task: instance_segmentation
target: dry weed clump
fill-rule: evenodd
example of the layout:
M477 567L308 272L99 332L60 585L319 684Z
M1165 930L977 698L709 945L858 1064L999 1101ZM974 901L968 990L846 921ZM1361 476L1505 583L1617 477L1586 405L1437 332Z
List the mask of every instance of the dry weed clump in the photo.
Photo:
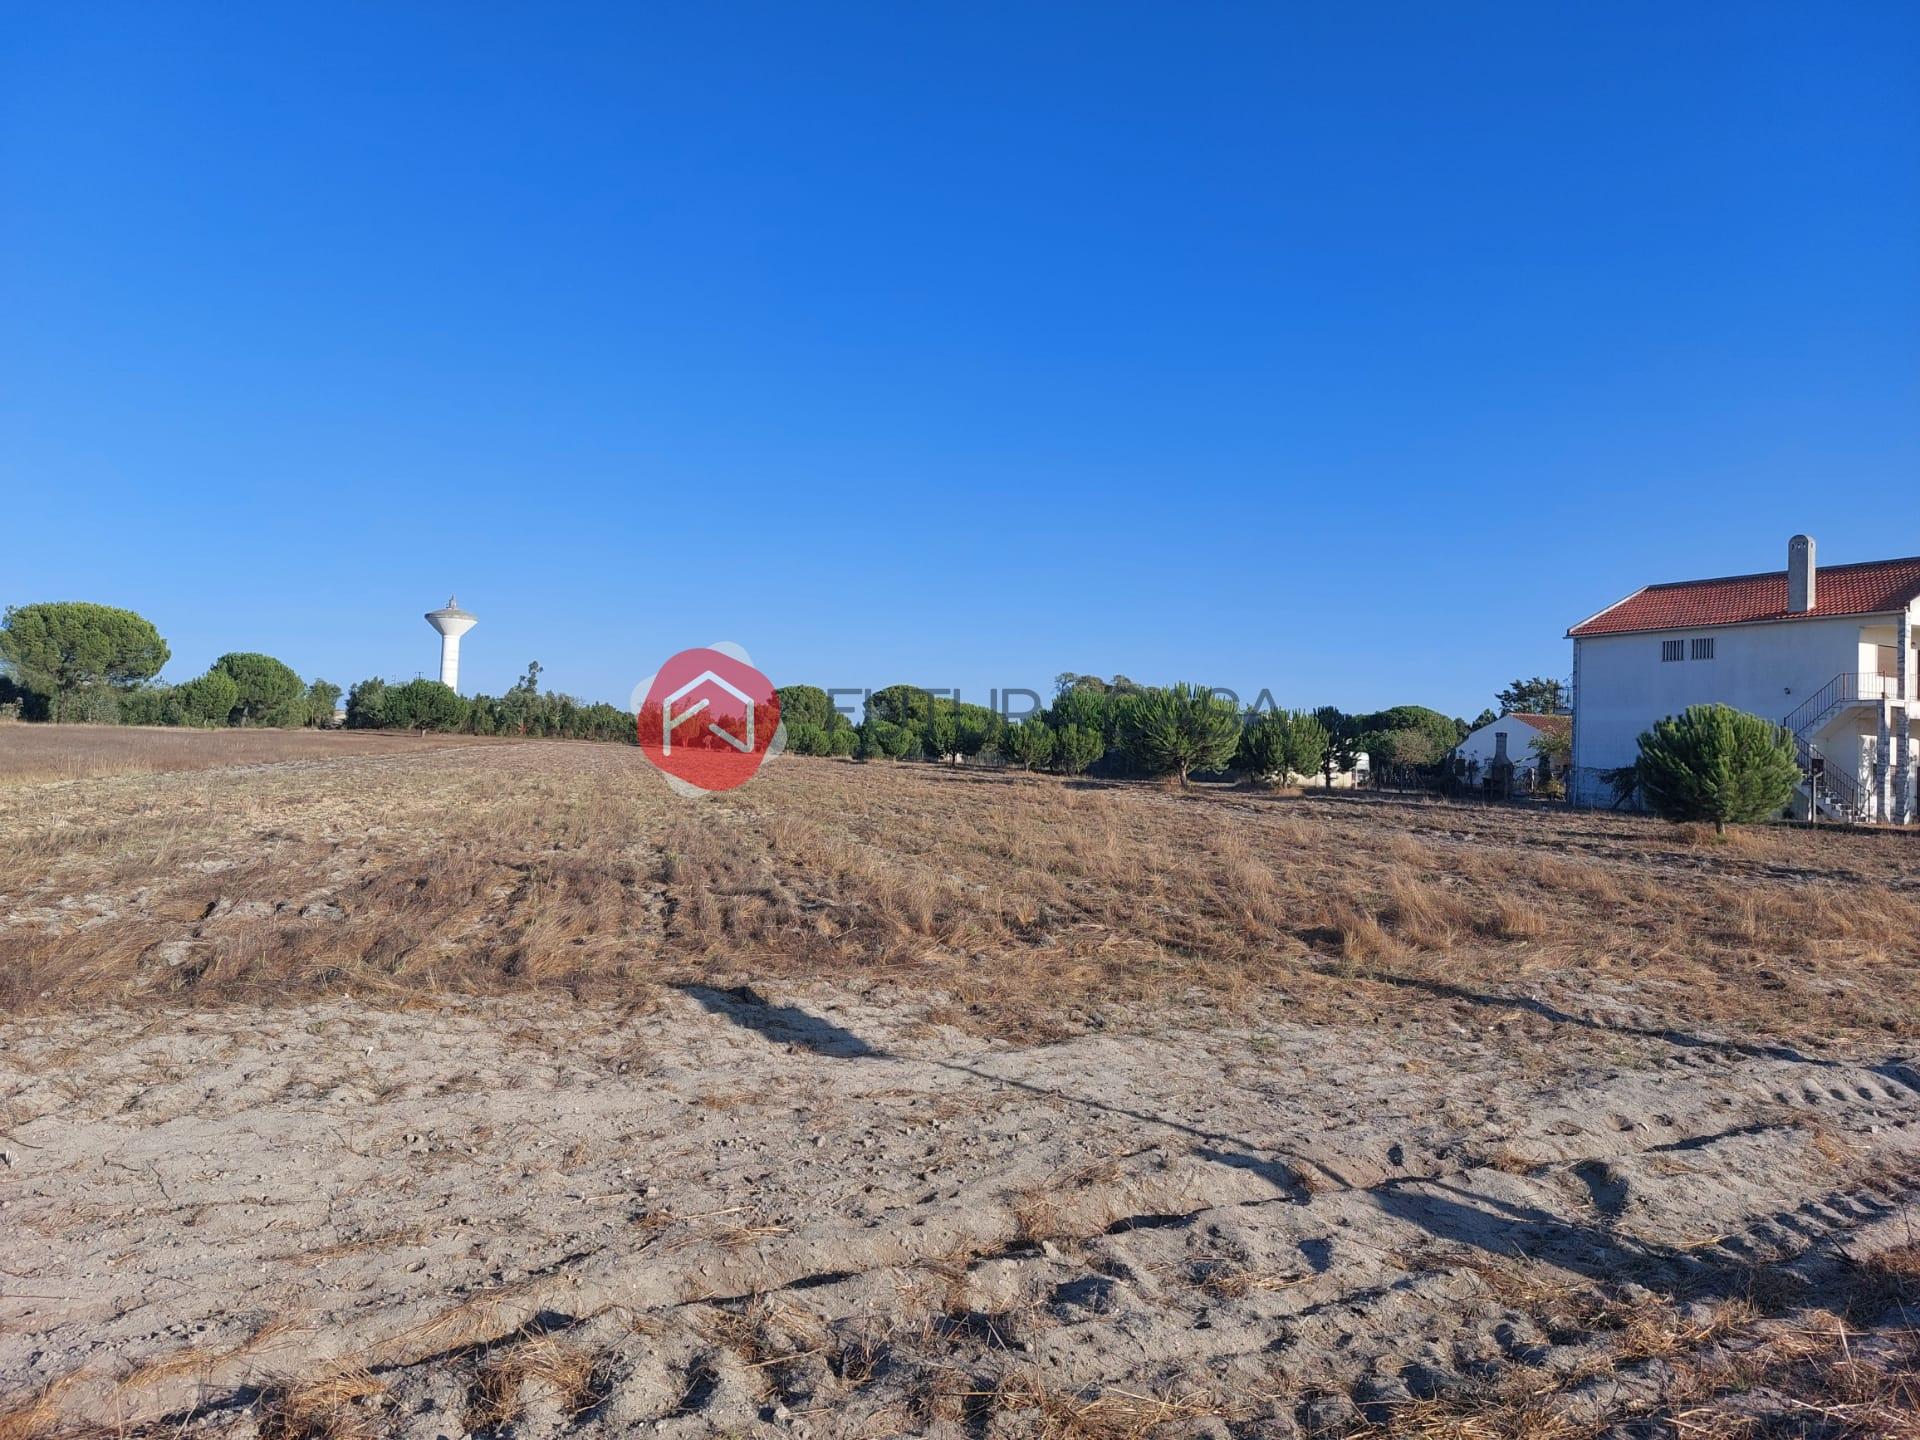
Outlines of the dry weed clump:
M1053 779L960 768L783 758L746 788L696 804L671 796L636 751L613 745L522 742L345 754L307 762L0 788L15 863L0 881L0 1006L16 1011L108 1002L227 1003L354 993L397 1005L537 988L636 1002L665 984L791 977L909 984L936 997L933 1019L1030 1040L1071 1033L1101 1014L1146 1024L1166 1001L1200 997L1219 1008L1283 998L1296 1018L1373 1018L1387 1005L1606 989L1648 1011L1648 1024L1823 1037L1920 1035L1920 975L1907 959L1920 914L1903 837L1790 830L1709 845L1642 818L1213 789L1077 788ZM217 747L225 736L162 736Z
M1022 1372L1001 1380L989 1390L971 1392L964 1398L978 1402L979 1410L1014 1424L1016 1432L1045 1440L1145 1440L1152 1436L1171 1433L1174 1427L1211 1419L1223 1420L1234 1413L1231 1406L1206 1393L1146 1393L1110 1388L1084 1394L1053 1388L1031 1374Z
M537 1330L489 1353L481 1365L470 1388L464 1423L470 1432L510 1425L524 1414L529 1405L529 1392L541 1392L569 1418L590 1410L605 1398L605 1388L597 1369L596 1357L590 1350Z
M369 1372L361 1368L269 1391L262 1404L257 1430L264 1440L372 1440L390 1428L372 1402L386 1394L387 1384Z

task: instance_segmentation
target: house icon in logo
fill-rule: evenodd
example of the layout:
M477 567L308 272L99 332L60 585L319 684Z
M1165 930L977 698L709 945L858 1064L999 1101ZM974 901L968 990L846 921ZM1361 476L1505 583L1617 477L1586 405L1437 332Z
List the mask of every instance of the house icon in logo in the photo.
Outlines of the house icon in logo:
M678 726L709 709L713 697L704 695L676 715L675 706L694 692L708 685L716 686L739 702L745 723L744 739L711 722L706 727L709 732L742 753L751 753L754 749L755 703L752 697L711 669L707 669L668 695L661 704L661 748L663 756L672 754L673 733Z

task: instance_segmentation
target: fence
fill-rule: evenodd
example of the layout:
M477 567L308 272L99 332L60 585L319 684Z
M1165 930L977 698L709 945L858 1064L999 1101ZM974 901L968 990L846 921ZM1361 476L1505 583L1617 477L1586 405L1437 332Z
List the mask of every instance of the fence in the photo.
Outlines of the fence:
M1559 803L1565 800L1566 790L1560 777L1547 778L1535 765L1499 767L1458 766L1444 763L1434 766L1376 766L1367 777L1364 788L1388 793L1429 795L1456 800L1492 803Z

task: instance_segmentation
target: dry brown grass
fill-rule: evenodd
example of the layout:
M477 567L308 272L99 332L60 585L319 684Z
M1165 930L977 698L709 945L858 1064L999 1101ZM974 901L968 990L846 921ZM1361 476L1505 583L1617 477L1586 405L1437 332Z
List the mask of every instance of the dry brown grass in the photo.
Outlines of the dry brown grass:
M1717 1028L1807 1039L1920 1035L1920 974L1908 959L1920 916L1910 837L1764 830L1723 845L1636 817L1391 803L1228 790L1072 786L1053 779L921 766L784 759L744 790L696 804L675 799L631 748L547 743L420 747L405 755L191 774L129 775L0 790L14 864L0 884L0 1004L15 1011L104 1002L277 1000L344 991L409 1005L445 992L496 994L538 986L647 1003L661 983L811 977L906 983L939 996L930 1018L989 1033L1040 1039L1079 1030L1096 1014L1137 1025L1187 995L1223 1008L1281 999L1295 1016L1374 1019L1409 1006L1542 997L1593 1029ZM1554 1022L1520 1009L1502 1011L1521 1034L1550 1035ZM351 745L358 737L273 735L268 743ZM233 736L166 734L159 739L218 747ZM1607 1013L1582 1021L1595 989L1609 991Z
M244 729L205 731L165 727L23 724L0 724L0 784L34 784L104 776L188 771L364 755L408 753L428 746L493 743L460 736L420 736L407 733L317 730Z
M470 1432L508 1426L526 1412L530 1389L544 1389L547 1398L569 1417L585 1412L604 1398L593 1352L564 1339L535 1332L489 1354L480 1367L471 1388L464 1423Z
M257 1430L263 1440L370 1440L390 1429L379 1412L368 1403L384 1395L388 1386L365 1369L346 1371L271 1392L264 1399Z
M1628 1304L1609 1297L1594 1285L1530 1267L1436 1247L1402 1259L1409 1268L1440 1266L1472 1271L1498 1300L1528 1314L1543 1328L1610 1336L1606 1348L1556 1380L1523 1370L1454 1395L1397 1406L1389 1420L1362 1433L1380 1440L1598 1440L1623 1433L1675 1434L1721 1440L1772 1440L1816 1434L1826 1440L1916 1440L1920 1435L1920 1329L1912 1326L1920 1302L1920 1241L1890 1247L1853 1266L1837 1286L1835 1311L1800 1308L1800 1291L1778 1289L1764 1269L1755 1269L1753 1293L1697 1308L1649 1293ZM1597 1408L1575 1402L1584 1384L1597 1378L1630 1376L1642 1362L1658 1362L1637 1396L1631 1387ZM1653 1428L1621 1430L1630 1421L1651 1422Z

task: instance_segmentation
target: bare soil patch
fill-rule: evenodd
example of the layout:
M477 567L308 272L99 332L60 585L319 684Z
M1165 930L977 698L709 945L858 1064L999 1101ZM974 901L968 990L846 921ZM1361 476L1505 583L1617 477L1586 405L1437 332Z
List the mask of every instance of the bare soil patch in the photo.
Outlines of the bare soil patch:
M1913 1434L1920 1271L1920 1098L1912 853L1904 838L1764 831L1723 844L1635 819L1198 790L1187 794L930 768L787 760L733 796L682 803L625 747L532 743L402 749L246 768L16 784L0 792L11 857L0 885L0 1371L6 1440L66 1432L369 1435L1519 1436Z

